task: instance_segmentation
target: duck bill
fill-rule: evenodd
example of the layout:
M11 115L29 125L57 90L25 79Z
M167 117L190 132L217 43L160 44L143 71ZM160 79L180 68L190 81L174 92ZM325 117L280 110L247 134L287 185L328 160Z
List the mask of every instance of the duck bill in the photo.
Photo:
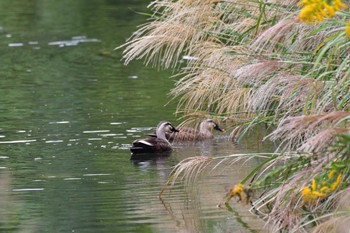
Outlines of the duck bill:
M225 132L225 130L221 128L217 125L213 128L216 130L223 132Z
M173 127L172 132L178 132L180 131L176 128L174 128Z

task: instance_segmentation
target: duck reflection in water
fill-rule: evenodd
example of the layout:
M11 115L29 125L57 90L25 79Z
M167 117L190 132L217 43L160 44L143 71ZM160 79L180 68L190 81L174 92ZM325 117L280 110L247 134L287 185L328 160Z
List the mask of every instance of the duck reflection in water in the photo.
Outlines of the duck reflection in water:
M130 149L133 155L132 154L132 159L138 158L142 158L143 157L139 154L144 154L148 156L149 157L153 154L165 155L171 152L172 151L172 147L167 138L166 139L166 134L169 133L176 132L180 132L169 122L165 121L161 121L158 125L156 131L156 137L152 137L144 139L140 139L133 141L132 145Z

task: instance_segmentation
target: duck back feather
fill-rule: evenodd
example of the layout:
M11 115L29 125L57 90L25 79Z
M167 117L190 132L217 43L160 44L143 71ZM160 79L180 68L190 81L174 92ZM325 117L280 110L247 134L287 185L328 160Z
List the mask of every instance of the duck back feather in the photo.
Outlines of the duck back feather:
M201 123L198 130L188 127L182 127L178 128L180 129L178 133L174 132L170 133L166 135L168 140L171 142L181 142L198 141L202 141L208 139L210 139L214 137L212 130L213 129L223 132L224 130L220 128L218 124L211 119L204 119Z

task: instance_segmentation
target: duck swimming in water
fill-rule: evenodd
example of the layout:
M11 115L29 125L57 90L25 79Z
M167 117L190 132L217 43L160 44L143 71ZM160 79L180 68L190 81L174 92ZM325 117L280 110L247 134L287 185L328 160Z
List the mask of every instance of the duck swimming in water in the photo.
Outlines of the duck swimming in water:
M169 134L175 132L179 132L179 130L174 127L170 122L165 121L161 121L158 125L156 131L156 137L153 137L144 139L140 139L133 141L132 146L130 149L133 154L140 153L151 153L164 152L168 152L172 150L172 149L171 145L166 137L166 134Z
M202 121L199 126L199 130L197 130L193 128L187 127L181 127L179 128L180 132L176 132L166 133L166 138L171 142L176 142L176 143L180 142L201 141L213 138L214 136L212 132L212 128L219 131L224 132L224 129L220 128L220 126L210 118L209 118L202 120ZM156 133L151 133L150 136L155 137L156 137Z
M177 142L196 141L202 141L204 140L213 138L214 136L212 132L212 128L219 131L224 132L224 129L220 128L220 126L210 118L207 118L202 121L199 126L199 131L193 128L187 127L181 127L179 128L180 132L173 132L167 135L169 137L167 137L170 142Z

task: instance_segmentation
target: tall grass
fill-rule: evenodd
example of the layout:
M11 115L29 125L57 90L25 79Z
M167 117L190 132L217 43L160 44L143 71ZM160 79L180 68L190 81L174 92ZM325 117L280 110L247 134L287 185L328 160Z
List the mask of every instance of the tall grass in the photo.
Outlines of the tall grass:
M264 155L268 160L252 170L240 185L234 187L227 193L225 201L228 206L231 198L250 198L253 211L267 220L272 231L280 231L297 232L312 229L316 232L323 232L327 229L349 229L349 202L344 201L350 194L349 182L350 148L350 41L345 32L345 23L350 17L349 11L338 11L337 15L317 23L308 24L301 21L298 16L300 10L296 0L272 0L268 1L248 0L176 0L157 0L148 5L154 13L149 21L140 27L124 46L124 59L126 64L135 59L144 59L146 64L166 68L173 68L177 74L173 76L177 81L170 94L178 103L177 113L183 115L187 122L192 122L200 116L208 115L226 122L232 126L232 137L244 136L245 132L263 123L272 128L272 133L266 136L266 140L272 140L279 143L277 154ZM186 159L177 165L169 182L182 177L188 182L195 182L195 178L212 163L216 163L214 169L255 155L229 155L224 157L198 157ZM334 1L328 1L334 4L340 0Z

